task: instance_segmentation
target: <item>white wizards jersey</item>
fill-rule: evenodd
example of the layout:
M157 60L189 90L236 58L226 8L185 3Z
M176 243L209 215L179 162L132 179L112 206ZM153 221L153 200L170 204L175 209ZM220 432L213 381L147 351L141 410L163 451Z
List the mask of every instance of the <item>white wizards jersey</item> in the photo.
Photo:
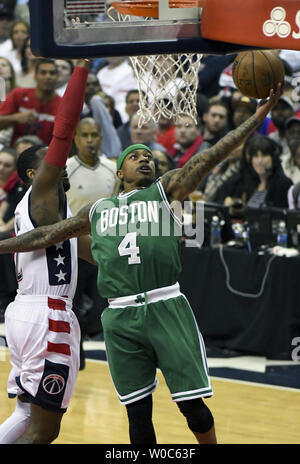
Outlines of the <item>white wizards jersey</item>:
M60 297L73 298L77 284L77 237L57 244L46 249L15 254L15 264L18 283L18 295L43 295ZM15 212L15 233L18 235L25 233L35 228L30 216L29 205L31 189L30 187L17 206ZM67 206L66 217L71 217L71 212Z

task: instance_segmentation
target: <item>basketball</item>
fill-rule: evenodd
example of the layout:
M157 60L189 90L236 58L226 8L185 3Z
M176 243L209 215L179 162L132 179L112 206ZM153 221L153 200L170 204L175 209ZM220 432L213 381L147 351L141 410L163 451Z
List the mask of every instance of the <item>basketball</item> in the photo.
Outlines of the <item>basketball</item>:
M279 57L274 52L267 50L258 50L252 51L242 52L238 54L234 61L232 69L232 74L233 80L236 86L241 93L246 96L258 99L263 99L269 96L270 89L276 89L278 83L284 83L285 72L283 64Z

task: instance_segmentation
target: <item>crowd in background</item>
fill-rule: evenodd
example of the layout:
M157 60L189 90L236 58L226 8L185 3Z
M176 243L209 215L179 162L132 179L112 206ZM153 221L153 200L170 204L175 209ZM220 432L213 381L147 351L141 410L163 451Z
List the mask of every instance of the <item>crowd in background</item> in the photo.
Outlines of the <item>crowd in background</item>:
M143 143L153 150L158 177L167 171L184 165L191 157L215 144L229 131L237 127L254 113L258 102L254 99L243 96L234 86L231 70L236 53L224 56L204 56L201 63L197 96L197 122L188 115L180 115L176 121L162 117L157 123L151 121L140 127L138 123L139 95L137 82L127 56L93 60L87 83L85 101L80 122L77 129L67 166L71 187L67 195L71 210L74 214L85 204L101 197L113 195L119 187L116 175L116 160L124 148L133 143ZM25 149L36 144L49 144L56 112L76 63L68 59L49 60L34 56L31 51L28 0L1 0L0 5L0 77L5 80L6 98L0 105L0 240L13 234L14 209L26 190L16 173L16 162L19 154ZM253 135L232 153L204 179L193 198L228 206L232 215L241 214L246 206L298 207L297 199L289 202L292 192L300 181L300 51L274 50L283 62L285 69L285 85L282 97L264 122ZM100 330L99 310L104 304L96 292L96 269L80 261L78 289L75 300L84 335L92 335ZM0 256L0 316L2 320L6 306L14 298L17 286L11 254Z

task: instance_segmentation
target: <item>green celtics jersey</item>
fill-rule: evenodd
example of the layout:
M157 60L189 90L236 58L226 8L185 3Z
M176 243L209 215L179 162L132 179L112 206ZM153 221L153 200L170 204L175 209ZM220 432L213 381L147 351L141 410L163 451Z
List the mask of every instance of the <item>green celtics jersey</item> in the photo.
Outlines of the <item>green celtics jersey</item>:
M158 288L173 285L178 279L181 268L179 249L179 243L182 231L180 222L174 214L166 198L161 182L158 180L148 188L144 188L114 197L99 200L92 207L90 213L91 231L93 240L92 249L93 258L98 265L98 288L101 295L106 298L114 298L136 294Z

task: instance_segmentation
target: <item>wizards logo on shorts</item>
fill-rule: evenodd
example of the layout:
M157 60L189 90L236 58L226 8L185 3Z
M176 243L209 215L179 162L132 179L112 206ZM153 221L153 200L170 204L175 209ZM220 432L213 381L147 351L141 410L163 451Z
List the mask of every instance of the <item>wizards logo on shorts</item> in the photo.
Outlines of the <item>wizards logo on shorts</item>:
M47 406L48 409L55 410L60 410L61 408L69 375L69 367L66 365L52 362L46 359L45 361L44 370L35 399L39 404Z
M71 250L70 241L68 240L57 244L46 249L46 254L48 270L49 280L49 285L61 285L70 284L71 278Z
M55 374L50 374L44 378L42 382L43 388L48 394L54 395L58 394L63 390L65 385L65 381L63 377L59 375Z

